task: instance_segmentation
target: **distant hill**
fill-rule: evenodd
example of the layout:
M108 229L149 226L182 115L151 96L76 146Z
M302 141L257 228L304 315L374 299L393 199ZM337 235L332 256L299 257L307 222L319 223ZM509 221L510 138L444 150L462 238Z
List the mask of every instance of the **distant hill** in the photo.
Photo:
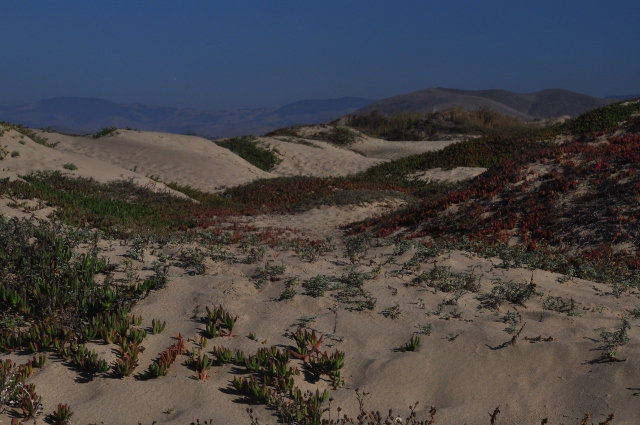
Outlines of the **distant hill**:
M35 128L50 128L59 131L73 133L93 133L105 127L115 126L121 128L129 127L141 130L160 131L175 133L192 133L214 137L226 137L247 134L262 134L277 128L294 125L321 123L351 113L372 101L371 99L348 97L324 100L305 100L285 105L279 108L268 108L213 112L201 110L151 106L140 104L120 104L102 99L69 97L42 100L28 104L10 107L0 107L0 121L6 121L20 124Z
M460 106L464 108L473 110L485 107L502 114L528 120L539 118L551 118L565 115L576 116L584 112L612 103L614 99L604 99L560 89L551 89L530 93L522 94L501 90L478 90L474 91L445 88L430 88L423 90L379 100L357 110L356 114L366 113L377 110L385 114L404 111L421 112L432 112Z

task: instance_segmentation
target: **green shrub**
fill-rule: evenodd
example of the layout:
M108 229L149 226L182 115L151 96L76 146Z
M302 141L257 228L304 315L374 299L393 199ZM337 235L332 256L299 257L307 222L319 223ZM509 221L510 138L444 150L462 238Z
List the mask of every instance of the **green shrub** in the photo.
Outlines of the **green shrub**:
M339 146L347 147L353 145L357 141L358 137L357 133L351 129L346 127L335 127L323 134L322 138L328 142L333 144Z
M252 136L243 136L215 142L218 145L231 151L256 167L268 172L281 162L281 158L277 155L277 151L271 150L260 145L258 137Z
M466 110L460 107L456 107L431 113L411 112L402 112L386 115L376 111L359 115L351 115L346 117L346 124L370 136L395 141L410 141L429 140L441 134L471 134L510 133L532 127L518 118L502 115L487 108L482 108L475 110Z
M71 163L67 163L63 165L63 169L64 168L68 170L77 170L78 168L75 164Z
M117 132L117 128L113 126L111 127L106 127L99 131L93 134L92 136L94 139L98 139L102 137L108 136L112 136L118 134Z
M560 128L573 134L578 134L589 133L608 130L614 128L634 114L640 112L640 99L619 102L589 111L572 120L565 122Z
M6 122L0 122L0 127L3 127L0 130L0 135L7 130L14 130L30 138L35 142L44 146L48 147L53 148L59 144L57 143L49 143L47 138L39 136L36 132L29 128L23 126L19 124L14 124ZM23 141L19 141L23 144Z

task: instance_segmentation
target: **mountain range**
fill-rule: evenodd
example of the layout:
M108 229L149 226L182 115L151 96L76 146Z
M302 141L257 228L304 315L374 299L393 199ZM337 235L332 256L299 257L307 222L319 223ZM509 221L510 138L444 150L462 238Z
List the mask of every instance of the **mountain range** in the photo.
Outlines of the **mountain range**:
M121 104L102 99L73 97L61 97L10 107L0 107L0 121L12 122L35 128L49 128L61 132L84 134L95 132L105 127L134 128L139 130L160 131L172 133L187 133L215 137L226 137L247 134L262 134L277 128L301 124L312 124L325 122L353 112L357 109L371 102L371 99L352 97L323 100L304 100L288 104L278 108L245 109L241 110L213 112L186 108L161 107L138 104Z
M0 107L0 120L21 124L33 128L48 128L61 132L81 134L93 133L105 127L132 128L144 130L184 134L196 134L209 137L228 137L249 134L262 134L280 128L298 125L323 123L348 114L362 114L376 110L386 114L401 112L431 112L457 107L468 109L488 108L505 115L514 116L527 121L539 118L550 118L568 115L576 116L582 113L627 97L623 96L612 96L608 98L598 98L562 89L551 89L522 94L503 90L464 90L448 88L429 88L422 90L377 100L355 97L319 100L303 100L275 108L246 109L230 111L209 111L186 108L163 107L140 104L121 104L102 99L73 97L53 98L11 107Z
M562 89L549 89L531 93L521 94L499 89L485 90L464 90L448 88L430 88L423 90L379 100L366 105L355 112L357 114L367 113L376 110L386 114L405 111L414 112L433 112L455 107L462 107L466 109L477 109L485 107L505 115L517 117L528 121L537 118L549 118L567 115L576 116L582 113L611 103L616 100L610 99L598 98Z

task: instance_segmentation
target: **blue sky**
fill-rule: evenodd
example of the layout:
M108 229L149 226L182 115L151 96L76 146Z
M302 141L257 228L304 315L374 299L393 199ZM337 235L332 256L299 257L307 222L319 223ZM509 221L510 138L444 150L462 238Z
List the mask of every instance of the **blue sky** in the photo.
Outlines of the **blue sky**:
M468 89L500 88L524 93L549 88L563 88L597 96L640 93L640 0L575 1L571 0L528 1L524 0L362 1L263 0L197 1L3 0L0 30L0 105L14 105L51 97L68 96L97 97L119 102L216 110L279 106L297 100L358 96L376 99L435 86Z

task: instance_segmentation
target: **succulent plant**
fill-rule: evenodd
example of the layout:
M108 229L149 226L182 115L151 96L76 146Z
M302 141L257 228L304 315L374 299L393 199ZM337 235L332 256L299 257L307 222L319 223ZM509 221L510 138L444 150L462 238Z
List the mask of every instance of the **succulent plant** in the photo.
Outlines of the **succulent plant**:
M124 377L130 376L133 372L137 364L136 360L125 353L121 358L117 359L113 367L113 368L117 375Z
M153 335L161 334L163 330L164 330L166 325L166 321L164 321L160 322L160 320L152 319L152 331Z
M221 346L219 347L214 347L212 351L220 365L224 365L230 362L233 358L233 356L231 350L227 348Z
M206 325L205 330L205 331L209 338L215 338L221 336L221 333L219 327L214 323L210 323Z
M46 356L43 354L41 354L36 357L34 356L33 361L32 359L32 364L36 367L40 369L44 367L46 362Z
M244 365L245 361L245 356L244 352L240 350L237 350L234 352L234 356L233 360L236 365Z
M129 331L128 337L129 342L136 344L136 345L142 343L142 342L147 335L147 334L146 330L142 329L132 328Z
M56 425L71 425L71 419L74 414L69 405L60 403L57 407L57 409L53 411L52 415L53 423Z
M258 357L259 356L246 356L244 360L244 364L247 369L251 372L255 373L256 372L260 369L261 363Z
M209 357L204 354L200 355L193 355L190 359L191 364L197 372L202 372L208 369L212 366L212 361Z
M23 385L22 388L23 394L20 406L26 418L35 418L40 412L42 408L42 404L41 403L42 397L38 396L35 391L35 384L30 384L28 385Z
M416 351L417 349L420 345L420 337L416 335L413 335L410 340L410 341L405 344L400 350L403 352L410 351Z

